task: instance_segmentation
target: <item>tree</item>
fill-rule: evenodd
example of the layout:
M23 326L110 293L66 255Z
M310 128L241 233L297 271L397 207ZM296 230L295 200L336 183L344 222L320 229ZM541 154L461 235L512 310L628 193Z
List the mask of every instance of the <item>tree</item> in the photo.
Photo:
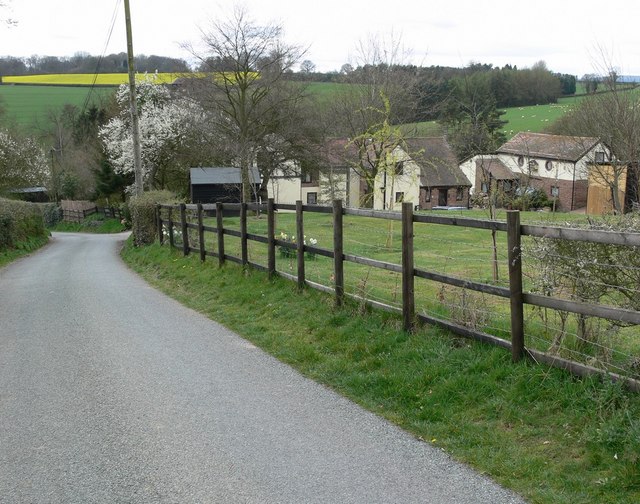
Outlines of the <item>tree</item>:
M505 123L499 118L504 112L498 109L489 85L489 80L486 74L475 72L455 80L453 89L443 106L440 121L447 130L449 140L459 159L464 159L477 154L492 152L506 140L502 129Z
M143 177L145 186L152 189L161 189L168 188L184 192L186 188L187 170L192 161L197 162L197 156L189 157L199 150L193 147L194 138L206 138L205 134L197 135L195 130L204 123L204 112L192 101L182 98L173 99L167 87L155 83L152 77L138 83L136 87L141 142ZM133 152L128 103L129 85L120 85L116 97L121 112L101 128L99 134L109 161L117 174L133 173Z
M202 34L206 50L203 54L189 47L191 52L201 63L201 70L215 71L210 62L224 62L224 70L200 79L193 79L190 83L192 94L209 114L211 126L225 141L228 159L241 170L243 190L242 195L243 201L250 201L252 197L252 186L258 182L250 179L250 168L255 162L259 152L269 150L274 145L285 145L288 141L282 137L283 132L291 131L291 119L284 111L294 112L304 100L304 88L298 84L286 83L285 78L305 52L296 45L288 45L283 42L283 30L279 24L259 25L249 17L244 8L236 7L228 20L213 23L210 29ZM266 176L271 168L265 168Z
M567 135L596 137L601 139L612 151L614 158L598 163L594 163L591 167L592 172L600 181L609 184L613 206L616 212L621 213L624 209L618 195L621 191L621 182L625 176L628 184L627 193L631 201L627 201L628 206L633 201L638 202L640 193L638 183L640 172L638 167L640 162L640 100L636 92L627 88L621 88L615 79L609 79L602 83L606 92L591 95L580 101L576 107L553 125L552 132Z
M25 187L44 186L48 185L50 172L46 155L41 147L34 138L24 136L6 129L0 129L0 193Z
M300 65L300 72L307 74L314 73L316 69L316 66L312 61L308 60L304 60Z

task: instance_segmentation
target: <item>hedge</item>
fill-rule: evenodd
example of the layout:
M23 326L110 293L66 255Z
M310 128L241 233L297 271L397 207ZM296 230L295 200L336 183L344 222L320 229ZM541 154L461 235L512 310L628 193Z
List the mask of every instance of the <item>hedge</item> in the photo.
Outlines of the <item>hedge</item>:
M12 248L24 248L35 239L43 239L48 236L48 232L45 227L43 217L43 213L37 204L0 198L0 250Z
M157 204L174 204L179 202L175 195L167 190L146 192L139 196L135 196L131 197L128 204L131 215L132 225L132 233L135 246L142 246L152 244L155 240L157 232L155 210Z

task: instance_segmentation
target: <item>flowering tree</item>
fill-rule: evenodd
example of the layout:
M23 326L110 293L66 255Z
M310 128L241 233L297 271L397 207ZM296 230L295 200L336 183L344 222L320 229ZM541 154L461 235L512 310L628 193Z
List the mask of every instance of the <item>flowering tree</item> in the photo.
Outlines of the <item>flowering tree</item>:
M42 148L32 137L21 137L3 128L0 132L0 192L28 186L43 186L49 182L50 172L46 156Z
M145 187L155 189L171 188L176 189L182 188L183 183L186 179L186 171L191 160L189 153L197 136L194 132L197 125L204 118L202 110L191 101L181 98L173 98L168 88L155 83L153 78L148 78L139 82L136 87L139 119L143 175ZM116 97L121 112L100 129L99 136L103 143L108 158L116 173L130 173L134 171L133 154L133 142L129 109L129 86L120 85Z

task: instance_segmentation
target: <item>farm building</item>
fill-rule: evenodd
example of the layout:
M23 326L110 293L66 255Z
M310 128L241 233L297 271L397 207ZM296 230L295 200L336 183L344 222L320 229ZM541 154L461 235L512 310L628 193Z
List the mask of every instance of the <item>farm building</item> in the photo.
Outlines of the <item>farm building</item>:
M199 167L190 169L190 194L192 203L210 203L219 202L238 203L242 201L242 184L240 168L234 167ZM252 194L257 194L260 183L260 176L257 168L253 167L250 171L250 179L255 182L253 186Z
M515 184L521 188L528 187L543 190L550 199L557 201L558 208L569 211L586 207L590 165L608 163L613 159L610 149L599 138L587 137L552 135L539 133L521 132L504 144L492 155L478 155L464 161L460 167L467 177L474 183L473 192L482 192L494 182L501 181L509 187Z

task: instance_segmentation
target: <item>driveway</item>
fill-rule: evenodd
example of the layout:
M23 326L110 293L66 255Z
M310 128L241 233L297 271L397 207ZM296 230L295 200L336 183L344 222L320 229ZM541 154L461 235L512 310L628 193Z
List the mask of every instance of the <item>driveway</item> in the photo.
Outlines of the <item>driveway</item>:
M0 503L492 503L520 503L522 499L448 457L443 451L417 439L324 387L310 381L224 327L183 306L147 285L120 260L117 252L125 235L55 234L49 246L0 270Z

